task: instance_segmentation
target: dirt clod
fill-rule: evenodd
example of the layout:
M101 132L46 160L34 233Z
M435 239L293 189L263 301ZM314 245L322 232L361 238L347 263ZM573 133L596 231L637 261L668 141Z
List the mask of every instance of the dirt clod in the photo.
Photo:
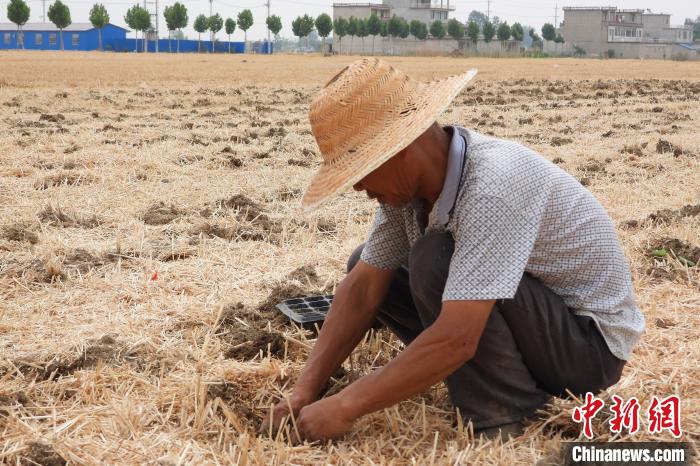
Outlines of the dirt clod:
M686 217L691 217L700 216L700 203L695 205L687 205L675 210L671 209L662 209L650 214L647 218L648 221L658 224L668 224Z
M599 172L603 173L607 171L604 163L596 160L590 160L587 162L579 166L578 169L587 172L592 173Z
M303 283L307 283L316 284L319 280L319 276L318 276L314 266L309 264L298 267L287 275L285 279L299 281Z
M56 226L65 227L77 227L89 229L99 226L102 222L96 215L86 216L80 216L74 212L70 212L56 206L50 205L46 205L38 214L40 221Z
M57 114L41 114L39 120L40 121L47 121L57 123L59 123L65 120L65 116L59 113Z
M255 398L256 392L255 388L247 386L244 382L234 381L221 381L208 384L207 396L211 399L219 398L244 423L244 427L253 428L258 425L262 418L263 412L256 408ZM221 408L219 408L220 414L223 414Z
M267 355L269 350L270 355L274 357L283 357L285 346L285 339L279 332L270 332L255 328L248 328L241 326L241 327L229 333L227 339L231 345L228 350L224 353L225 357L240 360L248 360L254 358L262 351L263 355Z
M0 237L4 238L11 241L24 242L28 242L31 244L36 244L39 242L39 238L35 230L37 229L32 225L26 222L19 222L5 226L0 231Z
M230 240L234 238L257 241L263 240L271 234L276 234L282 231L281 225L277 222L270 219L259 203L242 194L234 194L228 198L220 199L207 205L200 211L200 215L210 217L229 210L234 210L236 219L242 223L236 228L229 227L223 230L214 225L203 225L203 232Z
M656 152L658 153L662 153L673 152L674 148L674 145L670 142L666 140L660 139L659 139L656 145Z
M288 201L297 198L302 194L302 190L298 188L284 188L278 191L276 195L276 199L282 201Z
M72 270L76 270L82 274L86 274L93 269L101 266L105 263L103 258L97 256L86 250L81 248L78 248L68 254L67 254L63 262L63 267L69 271Z
M689 275L688 269L697 270L700 266L700 248L689 243L675 238L663 238L647 250L647 261L646 274L655 280L668 281L672 281L684 283L688 283Z
M27 448L23 454L21 464L26 465L57 466L63 466L67 464L67 462L52 446L46 443L38 441L28 443Z
M118 357L123 347L113 336L105 335L99 339L93 340L88 340L87 344L83 350L78 356L73 358L67 357L63 357L47 362L24 360L15 361L14 366L18 368L23 374L33 374L38 381L50 380L69 375L78 370L90 368L94 367L99 361L106 363L114 362Z
M142 219L145 224L152 225L164 225L170 223L185 213L173 204L167 205L161 201L152 205L146 210L142 216Z
M34 184L34 188L38 190L45 190L52 187L63 186L77 186L90 184L95 182L95 178L91 175L71 172L61 173L48 176L38 181Z
M12 409L14 407L19 405L23 406L28 404L30 401L25 392L20 390L20 391L14 393L4 392L0 392L0 426L2 418L9 415L8 409Z
M309 161L296 159L291 158L287 160L288 165L294 166L305 167L310 167L310 165L311 165Z
M555 147L564 145L572 143L573 141L572 139L559 137L560 136L554 136L550 142L550 145Z
M660 242L655 245L650 251L651 254L657 257L675 256L680 259L685 259L686 265L689 260L694 264L700 264L700 247L697 247L687 242L674 238L663 238ZM667 255L660 253L653 254L656 251L666 251Z

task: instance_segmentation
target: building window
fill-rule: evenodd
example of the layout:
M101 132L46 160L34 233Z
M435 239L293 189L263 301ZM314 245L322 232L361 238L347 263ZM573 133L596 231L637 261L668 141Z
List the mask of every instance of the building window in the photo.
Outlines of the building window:
M55 46L57 41L57 37L56 33L50 33L48 42L50 46Z
M74 33L72 35L72 46L74 47L79 45L79 35L80 34Z
M11 33L4 33L4 43L5 45L9 45L11 41Z
M43 35L39 33L35 33L35 45L42 45L43 39Z

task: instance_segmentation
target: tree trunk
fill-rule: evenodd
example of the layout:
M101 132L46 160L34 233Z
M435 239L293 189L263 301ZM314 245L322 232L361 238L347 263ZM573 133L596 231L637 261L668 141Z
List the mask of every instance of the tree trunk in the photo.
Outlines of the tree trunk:
M353 40L354 36L351 35L350 51L349 49L348 54L348 55L352 53Z
M102 51L102 28L99 28L99 33L98 37L99 41L99 46L98 46L100 51Z
M138 53L138 31L135 30L135 52Z
M201 33L198 33L198 53L201 53Z
M231 38L230 40L231 35L229 33L228 38L229 38L228 45L228 52L230 55L231 51Z
M178 34L177 39L177 53L181 52L180 51L179 46L180 34ZM181 29L179 29L178 30L181 34Z
M143 49L144 53L147 53L147 33L145 30L142 32L143 36L143 40L142 38L143 44Z
M61 28L59 28L60 42L61 47L61 51L64 51L64 47L63 36L62 31L64 30Z
M244 53L246 53L247 45L247 30L244 30Z
M16 49L19 49L20 47L20 34L21 36L20 30L20 26L18 23L17 28L16 45Z
M372 55L376 54L375 53L375 41L376 35L373 35L372 44Z
M169 46L169 53L172 53L172 31L169 30L168 44Z

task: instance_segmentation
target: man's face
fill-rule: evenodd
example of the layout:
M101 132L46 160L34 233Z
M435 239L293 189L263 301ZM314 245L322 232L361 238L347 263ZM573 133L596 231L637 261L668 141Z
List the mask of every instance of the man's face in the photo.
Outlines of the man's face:
M352 187L357 191L365 191L370 199L377 199L380 203L384 203L396 207L402 207L414 200L417 194L417 185L416 180L407 164L405 154L409 148L407 147L376 169L367 175Z

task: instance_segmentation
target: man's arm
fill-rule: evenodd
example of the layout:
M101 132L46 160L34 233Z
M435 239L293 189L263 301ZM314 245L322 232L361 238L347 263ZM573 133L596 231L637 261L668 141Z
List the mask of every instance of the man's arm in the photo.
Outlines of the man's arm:
M288 404L287 400L282 400L273 410L273 428L277 428L285 415L289 414L290 403L295 416L301 408L315 401L322 387L352 351L375 321L379 306L384 300L395 271L376 268L360 260L345 278L337 286L332 305L307 362L294 387ZM269 420L266 420L260 429L264 432L270 428Z
M387 407L420 393L445 378L474 356L482 333L494 304L493 300L483 301L448 301L443 303L443 308L437 320L423 332L398 356L385 366L358 380L338 394L324 399L307 406L301 410L296 422L301 436L310 441L340 437L349 430L354 420L365 414Z

